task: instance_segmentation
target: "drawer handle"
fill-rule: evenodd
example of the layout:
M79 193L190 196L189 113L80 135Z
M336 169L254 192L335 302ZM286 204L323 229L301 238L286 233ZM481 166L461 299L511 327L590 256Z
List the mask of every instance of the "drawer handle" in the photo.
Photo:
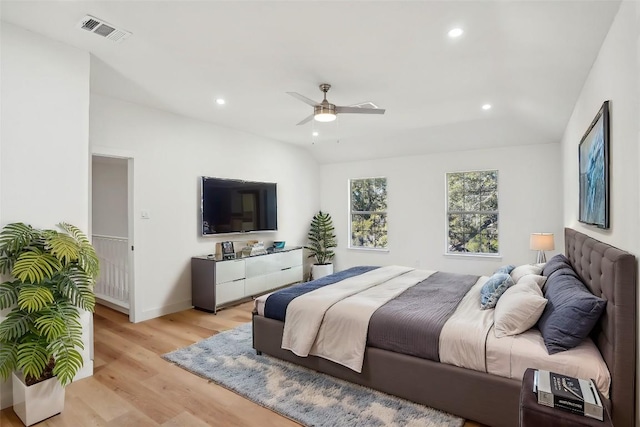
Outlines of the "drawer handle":
M240 279L236 279L231 282L236 282L246 279L244 278L238 278Z
M281 269L281 271L289 270L293 268L294 267L289 267Z

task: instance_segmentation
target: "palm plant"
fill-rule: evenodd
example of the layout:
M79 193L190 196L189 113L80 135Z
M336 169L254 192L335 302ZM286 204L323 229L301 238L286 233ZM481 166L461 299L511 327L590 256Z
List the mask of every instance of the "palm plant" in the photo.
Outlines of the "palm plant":
M11 274L11 279L0 284L0 310L10 309L6 319L0 323L0 377L7 379L13 370L22 370L27 386L55 375L63 386L69 384L84 363L79 349L83 349L82 332L79 309L93 312L95 304L94 285L99 272L99 262L94 249L86 236L75 226L65 223L57 225L63 232L47 229L39 230L23 223L13 223L5 226L0 233L0 274Z
M316 257L316 264L321 265L329 264L335 254L332 249L337 247L336 236L334 233L334 228L330 214L320 211L313 217L308 234L308 238L311 243L306 247L310 252L309 258Z

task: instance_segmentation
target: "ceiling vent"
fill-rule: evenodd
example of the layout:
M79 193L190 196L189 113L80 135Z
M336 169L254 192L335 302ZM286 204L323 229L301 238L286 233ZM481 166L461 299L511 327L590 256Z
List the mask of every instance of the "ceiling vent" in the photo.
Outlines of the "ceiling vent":
M129 37L132 33L122 29L119 29L112 25L100 19L87 14L77 25L77 27L108 39L115 42L119 42Z
M375 104L373 102L367 101L369 102L365 102L357 104L351 105L351 107L355 107L371 109L378 109L379 107Z

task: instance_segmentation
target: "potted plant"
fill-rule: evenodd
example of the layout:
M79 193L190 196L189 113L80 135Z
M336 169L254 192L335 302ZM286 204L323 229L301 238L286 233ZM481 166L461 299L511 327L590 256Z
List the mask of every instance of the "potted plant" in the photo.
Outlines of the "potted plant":
M95 303L93 288L99 271L99 262L94 249L86 236L75 226L65 223L57 225L63 232L48 229L40 230L22 223L13 223L5 226L0 233L0 273L10 275L10 279L0 284L0 310L10 310L0 325L0 377L6 379L13 374L13 390L14 410L24 424L28 426L61 412L64 404L64 387L72 381L77 372L83 365L83 359L79 350L83 349L80 310L93 312Z
M334 233L334 228L330 214L319 211L313 218L310 225L310 229L308 233L308 237L310 244L306 247L310 252L309 258L315 258L316 261L312 267L312 277L314 280L333 273L333 265L331 262L335 254L332 249L337 247L336 236Z

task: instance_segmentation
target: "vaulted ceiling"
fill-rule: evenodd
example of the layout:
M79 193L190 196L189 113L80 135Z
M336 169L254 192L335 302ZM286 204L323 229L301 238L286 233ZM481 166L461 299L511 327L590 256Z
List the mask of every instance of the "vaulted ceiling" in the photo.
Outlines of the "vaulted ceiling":
M308 1L1 1L1 19L92 53L91 86L93 92L191 117L308 148L322 163L468 149L559 142L576 100L619 5L619 1ZM286 94L290 90L319 101L323 97L317 86L324 81L333 85L327 99L340 106L370 101L387 110L385 115L340 115L335 123L322 124L312 121L300 127L295 124L313 112L311 107ZM75 27L87 13L133 33L131 37L117 44ZM453 28L464 29L463 36L453 39L446 34ZM219 96L227 101L223 107L213 102ZM492 109L482 110L483 104L491 104Z

